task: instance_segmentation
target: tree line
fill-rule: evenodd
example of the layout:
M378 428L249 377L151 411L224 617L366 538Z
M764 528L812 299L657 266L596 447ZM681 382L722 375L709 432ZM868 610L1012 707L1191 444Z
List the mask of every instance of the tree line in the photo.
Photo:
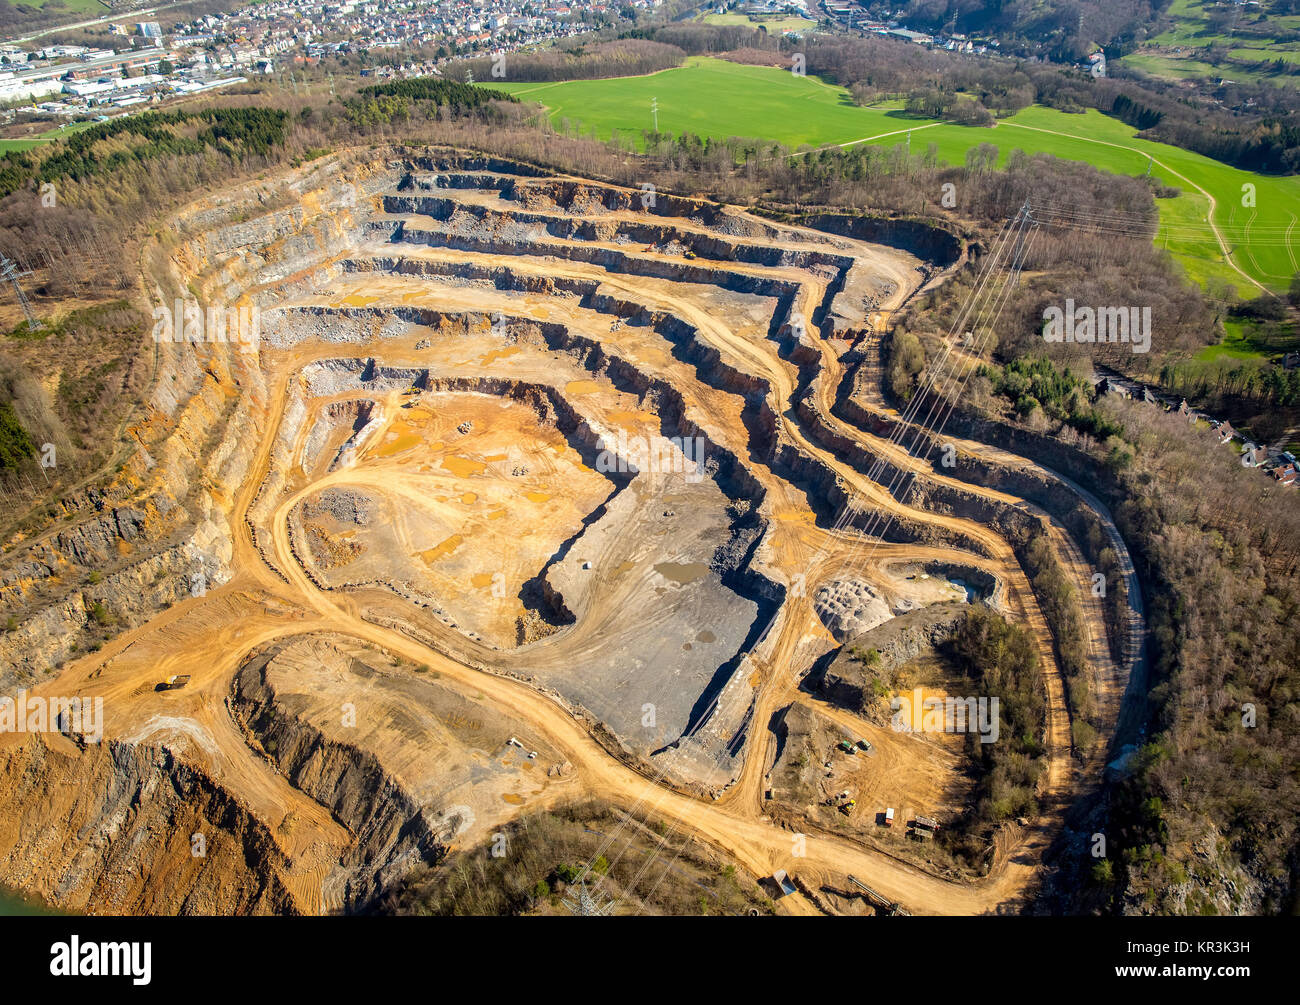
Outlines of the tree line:
M213 107L196 110L150 111L134 116L122 116L82 129L61 139L44 158L29 152L7 152L0 157L0 198L17 191L33 181L54 182L65 180L82 181L106 175L133 161L142 162L166 157L200 154L210 149L233 158L270 155L272 149L284 145L289 115L280 109L260 107Z
M539 82L643 75L679 66L683 63L686 53L678 47L664 42L635 38L624 38L615 40L573 44L537 53L508 53L501 64L489 57L453 61L443 72L450 78L463 81L469 73L477 81L509 80L513 82Z

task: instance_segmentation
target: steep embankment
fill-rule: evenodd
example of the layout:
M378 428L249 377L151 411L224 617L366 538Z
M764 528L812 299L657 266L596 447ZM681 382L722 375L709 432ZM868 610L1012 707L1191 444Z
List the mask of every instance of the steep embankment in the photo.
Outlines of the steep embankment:
M0 882L38 896L58 909L99 914L295 914L308 909L290 891L288 862L265 824L203 771L161 747L110 740L102 744L79 745L61 736L38 736L0 750L0 803L12 809L0 818Z

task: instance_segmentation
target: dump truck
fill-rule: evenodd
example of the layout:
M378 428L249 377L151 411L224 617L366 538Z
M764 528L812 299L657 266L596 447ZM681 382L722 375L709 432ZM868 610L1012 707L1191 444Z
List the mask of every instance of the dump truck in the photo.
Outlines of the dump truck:
M872 744L864 738L856 740L856 746L863 751L869 754L872 752L873 748Z
M838 745L839 749L850 755L856 755L856 748L849 740L843 740Z
M930 831L937 831L940 825L938 821L932 818L918 815L913 822L914 827Z
M894 816L894 808L888 807L885 812L884 819L884 826L888 827L892 827Z
M156 690L160 691L171 690L175 690L183 688L189 683L192 675L171 675L157 685Z

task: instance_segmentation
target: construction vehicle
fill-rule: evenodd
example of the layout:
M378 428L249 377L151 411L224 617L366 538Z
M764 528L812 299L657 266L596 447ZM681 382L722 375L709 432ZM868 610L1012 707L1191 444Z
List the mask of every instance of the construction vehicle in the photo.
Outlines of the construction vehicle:
M156 687L156 691L176 690L184 688L190 681L192 675L171 675L161 682Z
M894 808L888 807L885 812L884 819L884 826L888 827L892 827L894 816Z
M913 826L917 828L932 832L938 830L940 825L938 821L932 818L918 815L913 822Z
M852 809L856 804L856 800L850 798L839 807L840 811L846 816L850 815Z
M698 257L693 251L688 250L684 254L685 259L690 260L694 260Z
M865 739L858 739L855 745L860 749L869 754L873 752L873 747L871 743Z
M838 745L838 749L839 749L850 755L856 755L856 748L849 740L843 740Z
M899 904L890 900L849 873L848 880L865 892L867 901L877 908L878 912L890 916L911 916L911 912L907 911Z

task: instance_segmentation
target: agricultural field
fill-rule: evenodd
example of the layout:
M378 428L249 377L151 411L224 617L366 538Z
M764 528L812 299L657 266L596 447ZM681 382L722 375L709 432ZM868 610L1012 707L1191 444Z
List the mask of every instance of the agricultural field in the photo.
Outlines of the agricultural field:
M704 23L718 25L740 25L765 28L770 35L788 31L801 32L816 27L816 22L811 20L794 16L782 16L753 18L742 14L708 14L699 19Z
M1209 77L1239 81L1271 79L1267 65L1279 60L1293 66L1300 65L1300 38L1294 36L1300 29L1300 16L1264 16L1257 10L1240 9L1235 20L1215 28L1210 24L1210 5L1203 0L1173 0L1166 13L1174 22L1170 29L1152 37L1135 53L1122 57L1123 64L1153 75L1174 79ZM1215 62L1206 62L1207 50L1212 46L1228 58ZM1298 82L1295 77L1282 76L1275 79L1294 84Z
M1093 110L1079 116L1041 107L1028 108L986 130L907 116L896 102L858 108L844 89L810 76L802 78L776 68L741 65L697 56L682 67L642 77L500 86L525 100L543 103L557 127L575 129L607 139L616 132L635 134L652 127L651 101L657 102L659 130L716 137L752 136L798 148L802 146L911 143L918 152L933 144L942 160L961 165L968 150L982 143L996 143L1002 163L1014 149L1088 162L1103 170L1132 175L1151 173L1182 192L1159 203L1162 227L1157 239L1199 283L1218 278L1236 286L1243 296L1252 296L1263 287L1280 292L1299 268L1300 180L1249 173L1174 146L1138 139L1131 126ZM1212 208L1214 223L1233 257L1226 262L1215 233L1206 220ZM700 102L699 94L710 94L713 100Z
M1254 79L1254 73L1225 64L1216 66L1202 60L1188 57L1171 57L1159 54L1151 50L1142 50L1122 57L1123 65L1157 77L1178 80L1191 80L1205 78L1216 79L1221 78L1241 83Z
M27 0L26 5L50 12L64 10L77 13L94 14L107 13L109 9L98 0Z
M41 144L50 142L60 137L89 127L96 123L88 121L57 126L25 137L7 138L0 138L0 154L10 151L25 150Z
M616 130L637 134L653 128L652 99L658 103L658 129L666 133L721 137L736 136L759 137L792 146L842 143L872 135L905 132L910 124L897 107L861 108L854 105L845 90L810 76L802 77L771 67L747 66L707 57L691 57L684 66L641 77L624 77L597 80L510 84L496 81L493 86L546 106L556 126L566 119L606 140Z

